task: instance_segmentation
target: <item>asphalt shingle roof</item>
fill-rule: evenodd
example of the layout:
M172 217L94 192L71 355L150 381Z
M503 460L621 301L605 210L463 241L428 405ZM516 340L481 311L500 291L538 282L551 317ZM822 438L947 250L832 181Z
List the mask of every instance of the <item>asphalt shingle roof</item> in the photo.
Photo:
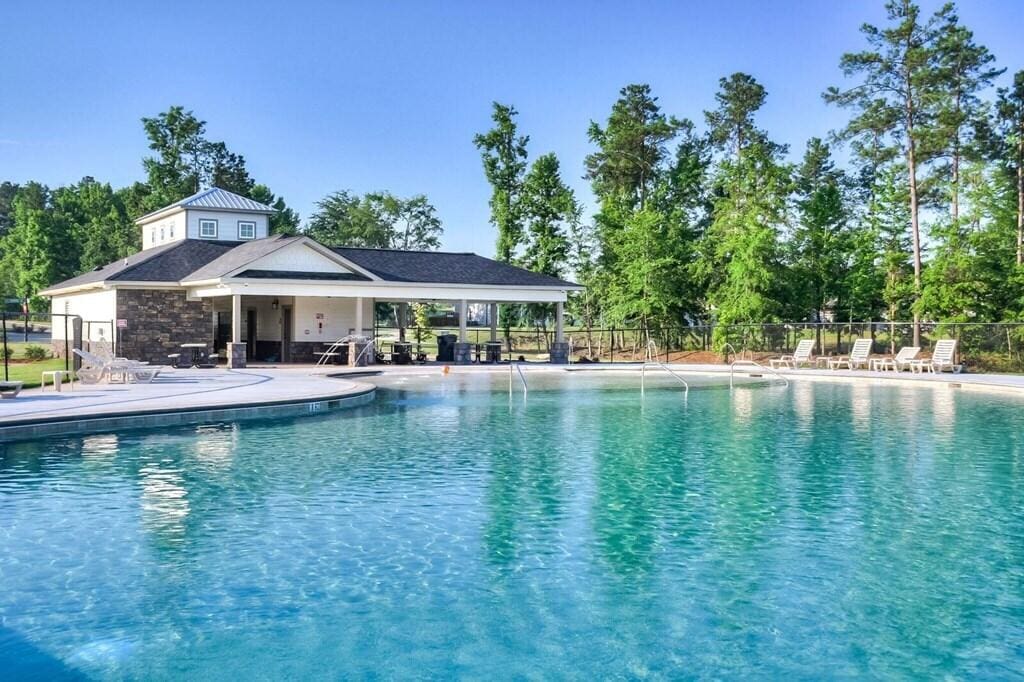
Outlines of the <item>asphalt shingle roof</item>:
M302 236L288 237L278 235L269 238L240 243L223 241L188 239L148 249L52 286L53 290L103 282L150 282L173 283L217 279L242 268L291 243L306 239ZM330 250L384 281L413 283L515 286L578 287L574 283L526 270L470 253L435 252L337 247ZM292 279L350 281L367 281L363 275L343 273L318 273L272 270L249 269L240 273L242 277Z
M384 280L406 282L522 286L557 286L578 287L573 283L546 275L533 272L471 253L390 250L346 247L335 247L333 251Z
M171 282L176 283L194 271L239 245L235 242L187 239L141 251L70 279L53 285L50 289L58 289L107 281Z

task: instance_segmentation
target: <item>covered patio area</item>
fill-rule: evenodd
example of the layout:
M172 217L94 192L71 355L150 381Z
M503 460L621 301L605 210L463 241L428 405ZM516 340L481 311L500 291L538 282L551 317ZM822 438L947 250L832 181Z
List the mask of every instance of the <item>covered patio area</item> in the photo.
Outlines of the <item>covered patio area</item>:
M243 367L250 363L342 364L356 366L371 364L378 353L414 355L416 344L407 330L414 326L410 316L413 303L430 303L454 308L458 331L451 347L442 347L430 360L460 364L499 361L503 351L499 333L499 303L549 303L553 305L555 321L549 360L556 365L568 363L569 349L564 332L565 292L465 291L466 298L452 298L449 291L432 291L427 287L395 288L383 297L371 295L373 291L338 291L341 287L288 282L262 283L242 282L195 290L194 297L208 299L211 312L211 345L215 351L224 353L230 367ZM377 305L382 303L393 305L398 334L379 335L375 321ZM474 321L472 338L470 332L470 308L486 311Z

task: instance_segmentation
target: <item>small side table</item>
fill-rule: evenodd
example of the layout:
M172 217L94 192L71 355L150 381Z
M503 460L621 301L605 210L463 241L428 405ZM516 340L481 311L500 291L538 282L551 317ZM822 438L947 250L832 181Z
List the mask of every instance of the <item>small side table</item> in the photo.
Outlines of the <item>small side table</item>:
M871 358L869 361L870 367L870 371L874 371L881 372L885 371L891 367L895 372L895 361L891 358Z
M53 385L56 392L61 392L64 378L67 377L69 385L72 391L74 390L74 385L71 372L66 370L48 370L41 373L41 392L45 391L47 376L51 379Z

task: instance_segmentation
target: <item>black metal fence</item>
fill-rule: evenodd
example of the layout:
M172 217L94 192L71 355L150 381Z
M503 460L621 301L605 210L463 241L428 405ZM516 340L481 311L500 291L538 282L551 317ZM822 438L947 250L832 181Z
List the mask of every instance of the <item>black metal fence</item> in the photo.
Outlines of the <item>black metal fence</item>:
M652 348L661 361L677 363L707 363L726 362L738 358L763 359L792 352L801 339L815 339L817 356L847 354L857 338L872 338L874 355L892 355L902 347L912 345L913 327L912 323L878 321L849 323L801 323L734 325L719 328L711 325L647 329L608 327L596 328L566 327L565 338L570 344L573 361L612 362L636 362L644 360ZM38 369L75 368L74 348L96 350L101 348L117 355L117 329L115 320L86 320L67 314L40 314L16 315L4 312L0 321L5 381L13 374L29 376ZM920 345L926 357L937 339L958 339L958 361L974 372L1024 372L1024 322L1016 323L922 323ZM505 359L547 360L554 337L554 329L537 328L505 329L497 330ZM437 337L442 334L458 334L458 327L407 328L404 338L413 343L416 351L433 359L437 352ZM482 344L491 339L490 327L469 326L467 333L469 343ZM378 338L399 338L399 329L377 325L375 331Z
M114 320L84 320L73 314L45 313L14 314L0 311L0 337L2 341L3 373L4 381L15 379L28 379L30 383L36 383L40 371L62 369L69 372L79 366L72 350L95 350L102 347L114 354L116 350L116 325Z
M869 338L873 340L872 353L878 355L894 355L901 347L913 345L913 323L876 321L849 323L796 323L733 325L722 327L711 325L649 329L605 327L590 329L571 326L564 331L575 361L636 362L644 360L652 348L661 361L683 363L710 363L730 361L738 357L762 359L792 352L801 339L814 339L816 355L839 355L848 353L856 339ZM974 371L1001 372L1024 372L1024 322L1018 323L922 323L919 346L926 357L938 339L958 339L959 362ZM506 357L545 360L554 339L554 329L516 328L497 331ZM405 329L405 339L417 345L417 351L430 355L436 352L436 336L443 334L458 334L458 327L414 328ZM490 328L470 326L467 330L467 341L478 345L490 340ZM377 327L377 336L398 338L399 329L391 327Z

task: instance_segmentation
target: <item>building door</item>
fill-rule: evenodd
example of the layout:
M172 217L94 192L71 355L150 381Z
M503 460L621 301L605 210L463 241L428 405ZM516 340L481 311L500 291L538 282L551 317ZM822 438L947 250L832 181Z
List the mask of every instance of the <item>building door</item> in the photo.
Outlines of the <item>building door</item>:
M257 311L254 309L247 310L246 325L246 352L247 360L254 360L256 357L257 335Z
M286 363L291 361L291 356L290 349L292 338L292 308L286 306L282 308L282 315L281 319L282 325L282 362Z

